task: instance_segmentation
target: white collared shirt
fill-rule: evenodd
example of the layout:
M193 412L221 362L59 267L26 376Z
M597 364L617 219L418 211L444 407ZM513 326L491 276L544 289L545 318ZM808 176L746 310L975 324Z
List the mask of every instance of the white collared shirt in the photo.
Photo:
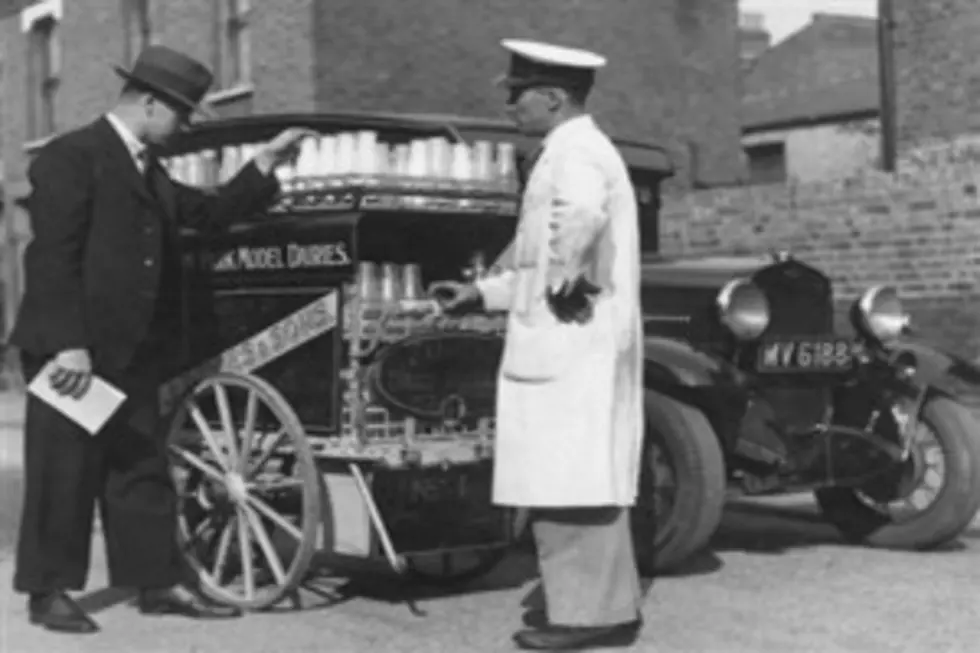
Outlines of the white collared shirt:
M111 112L106 114L106 118L116 132L131 155L135 166L141 174L145 171L145 165L146 145L140 141L126 125L116 116Z

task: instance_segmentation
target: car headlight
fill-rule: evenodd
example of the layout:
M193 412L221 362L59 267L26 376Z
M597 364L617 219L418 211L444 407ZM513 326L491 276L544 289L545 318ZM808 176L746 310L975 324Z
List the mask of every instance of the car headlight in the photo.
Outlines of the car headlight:
M854 303L851 314L852 322L856 330L866 337L873 338L881 342L893 341L903 334L909 323L909 316L904 310L896 289L886 285L877 285L866 290Z
M727 283L718 294L716 301L719 313L720 320L739 340L750 340L759 338L769 325L771 315L768 300L761 289L746 279L735 279Z

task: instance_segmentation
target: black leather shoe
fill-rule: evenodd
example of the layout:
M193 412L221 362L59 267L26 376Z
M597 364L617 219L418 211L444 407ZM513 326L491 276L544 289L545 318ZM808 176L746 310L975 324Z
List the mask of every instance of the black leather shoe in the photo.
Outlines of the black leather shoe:
M594 648L611 648L632 646L637 638L643 621L639 620L611 626L584 627L550 626L519 631L513 638L519 649L530 650L584 650Z
M240 617L243 611L231 606L209 605L190 596L184 596L175 589L166 590L141 591L137 600L138 609L141 614L149 616L179 616L196 619L224 619Z
M29 599L28 608L30 623L41 626L52 631L76 634L89 634L99 632L100 628L77 603L62 592L52 592L40 594L32 594Z

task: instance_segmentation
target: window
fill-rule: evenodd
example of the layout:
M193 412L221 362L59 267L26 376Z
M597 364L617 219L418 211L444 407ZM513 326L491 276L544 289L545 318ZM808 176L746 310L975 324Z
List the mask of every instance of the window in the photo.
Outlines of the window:
M122 15L124 23L124 61L131 65L142 50L152 43L152 33L150 15L150 0L122 0Z
M787 170L785 154L785 144L781 142L754 145L745 147L745 152L747 160L749 173L749 183L754 184L772 184L785 182L787 178Z
M59 83L60 51L58 37L58 22L55 16L47 15L33 21L27 31L27 76L28 89L27 96L28 110L27 139L32 142L52 136L56 130L55 99Z
M217 28L215 69L216 73L216 86L219 91L247 87L251 82L249 24L250 4L248 0L215 0L217 11L216 24Z
M26 44L25 69L26 131L25 136L28 146L37 144L53 135L56 130L55 97L59 82L61 59L59 35L59 24L63 16L62 0L41 0L30 4L20 11L20 26Z

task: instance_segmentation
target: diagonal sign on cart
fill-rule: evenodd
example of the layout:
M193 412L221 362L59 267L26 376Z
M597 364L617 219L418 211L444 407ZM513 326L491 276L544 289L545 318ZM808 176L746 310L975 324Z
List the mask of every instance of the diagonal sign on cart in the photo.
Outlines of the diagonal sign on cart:
M227 349L219 355L181 374L162 385L158 394L161 414L168 414L189 388L208 375L220 372L248 374L336 327L338 323L338 299L336 290L332 290L245 340Z

